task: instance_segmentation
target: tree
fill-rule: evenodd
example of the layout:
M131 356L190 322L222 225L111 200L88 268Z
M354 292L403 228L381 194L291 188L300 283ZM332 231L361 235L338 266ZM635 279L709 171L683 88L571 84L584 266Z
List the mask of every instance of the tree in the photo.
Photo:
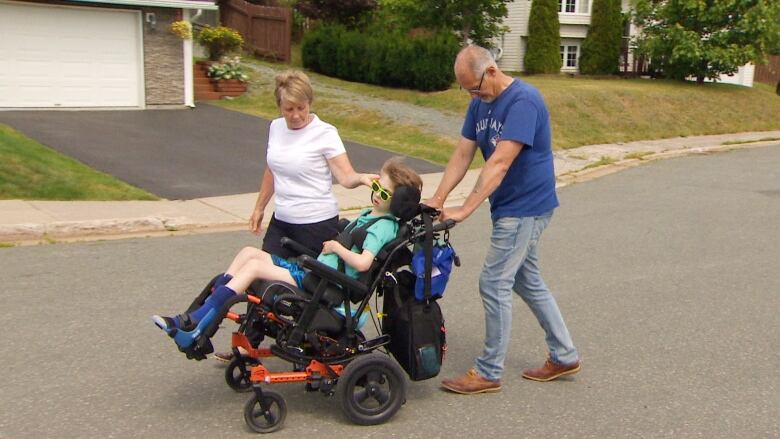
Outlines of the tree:
M403 26L409 28L447 29L456 32L463 43L470 41L484 47L493 47L492 39L498 36L508 29L502 25L502 19L508 15L506 4L513 0L384 0L381 5L394 15L400 18Z
M636 41L639 53L649 56L653 67L669 78L682 79L693 75L700 85L705 78L716 79L722 74L733 74L743 65L749 62L759 63L763 61L773 42L777 41L780 30L780 2L772 0L638 0L634 19L636 24L643 29Z
M621 0L593 0L591 22L587 35L582 45L580 60L580 71L585 74L612 74L617 72L618 68L623 36L623 20L621 12Z
M530 13L526 55L524 59L525 71L529 73L559 73L562 65L560 53L560 25L558 17L558 0L533 0Z
M377 8L377 0L300 0L295 3L295 9L304 16L313 19L319 19L326 23L341 24L350 28L354 28L360 26L366 17Z

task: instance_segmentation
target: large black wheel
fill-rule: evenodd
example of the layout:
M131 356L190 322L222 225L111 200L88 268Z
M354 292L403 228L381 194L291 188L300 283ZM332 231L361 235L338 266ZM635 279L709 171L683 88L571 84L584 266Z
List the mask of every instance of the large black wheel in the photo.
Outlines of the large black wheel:
M387 356L379 354L366 354L357 358L347 365L338 381L336 391L337 397L347 418L354 423L361 425L376 425L386 422L398 411L405 400L406 390L406 382L404 374L399 365Z
M264 390L262 393L262 405L256 394L246 403L244 411L244 417L247 424L253 431L260 433L270 433L279 430L283 425L287 411L286 404L282 396L274 391Z
M250 357L238 355L235 355L229 363L225 371L225 379L229 387L238 392L245 392L250 391L252 387L251 376L251 368L259 363L258 360Z

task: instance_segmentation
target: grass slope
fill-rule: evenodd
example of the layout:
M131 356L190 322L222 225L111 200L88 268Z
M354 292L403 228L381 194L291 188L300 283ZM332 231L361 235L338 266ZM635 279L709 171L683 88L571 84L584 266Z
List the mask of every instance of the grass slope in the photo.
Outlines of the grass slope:
M563 149L586 145L701 135L774 130L780 129L780 99L771 87L758 83L749 88L726 84L708 83L700 86L693 83L661 80L577 77L558 75L520 76L520 78L539 88L547 103L551 114L554 149ZM457 139L433 135L416 128L390 123L383 115L366 111L358 106L331 99L326 93L317 93L314 110L325 120L336 125L344 138L445 164ZM455 85L448 90L428 93L356 83L307 72L319 82L357 94L409 103L460 116L468 104L469 96ZM273 98L273 78L252 78L251 93L233 101L219 103L225 107L269 118L279 117ZM280 71L290 67L259 61L263 65ZM299 66L299 60L294 57L293 66Z
M0 199L53 200L157 200L156 196L122 182L109 175L97 171L75 160L61 154L27 137L6 125L0 124L0 190Z

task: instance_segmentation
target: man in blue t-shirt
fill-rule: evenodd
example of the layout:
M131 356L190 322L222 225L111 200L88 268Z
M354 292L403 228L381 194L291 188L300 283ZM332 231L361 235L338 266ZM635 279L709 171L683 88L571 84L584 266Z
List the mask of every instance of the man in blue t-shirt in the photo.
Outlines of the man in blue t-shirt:
M441 208L448 195L463 178L478 148L486 161L472 191L461 206L442 209L441 220L452 219L461 222L471 215L487 198L490 202L492 225L491 241L479 282L480 292L485 310L486 336L482 354L476 358L475 367L462 376L441 381L443 387L454 392L468 394L499 391L511 329L512 313L512 290L520 295L536 316L546 335L549 357L541 368L523 370L523 377L538 381L548 381L580 371L579 357L555 300L546 286L539 271L538 248L540 237L558 204L556 197L549 112L539 91L530 85L503 73L497 66L489 50L473 45L465 48L458 54L454 67L457 81L472 97L462 129L462 137L447 166L438 188L432 198L425 202L432 207Z

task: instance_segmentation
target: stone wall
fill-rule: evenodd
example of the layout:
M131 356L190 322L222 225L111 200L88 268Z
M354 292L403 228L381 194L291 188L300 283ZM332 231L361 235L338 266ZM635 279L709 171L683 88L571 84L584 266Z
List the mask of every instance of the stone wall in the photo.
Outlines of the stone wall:
M178 10L170 8L142 8L145 93L147 106L157 106L184 105L184 86L183 43L181 39L169 31L171 23L179 19L177 15ZM155 14L156 22L154 26L146 21L147 12Z

